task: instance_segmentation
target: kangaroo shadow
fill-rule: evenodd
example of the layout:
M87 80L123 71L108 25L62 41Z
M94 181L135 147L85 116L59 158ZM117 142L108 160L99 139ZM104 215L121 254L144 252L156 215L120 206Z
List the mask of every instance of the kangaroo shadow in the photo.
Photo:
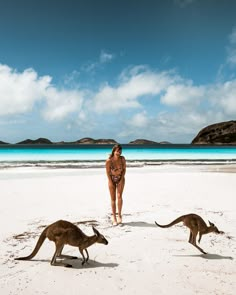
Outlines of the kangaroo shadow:
M118 267L119 264L117 263L102 263L94 260L90 260L86 263L83 266L81 263L82 260L78 259L74 260L69 260L69 264L70 263L72 264L72 268L79 269L84 269L95 268L104 267L113 268Z
M120 264L116 263L102 263L94 260L90 260L82 266L82 259L80 258L76 258L78 259L62 259L63 263L71 264L73 269L87 269L92 268L105 267L114 268L118 266ZM46 262L50 264L50 261L52 260L46 259L34 259L30 260L26 260L29 262ZM58 267L62 267L64 266L60 266ZM26 262L25 260L24 262Z
M131 222L123 223L123 225L126 225L134 227L156 227L154 228L158 227L153 223L153 224L141 221L136 221L138 222Z
M224 256L217 254L211 254L207 253L207 254L189 255L174 255L172 256L181 257L199 257L205 259L216 260L225 259L229 260L233 260L234 258L230 256Z

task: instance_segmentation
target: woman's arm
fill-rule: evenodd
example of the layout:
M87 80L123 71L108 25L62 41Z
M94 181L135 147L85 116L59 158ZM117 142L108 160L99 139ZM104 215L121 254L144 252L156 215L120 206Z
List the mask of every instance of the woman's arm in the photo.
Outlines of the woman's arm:
M126 171L126 161L124 156L122 156L122 168L123 168L121 177L124 178Z
M111 163L110 159L107 159L106 162L106 173L109 181L112 181L110 173L111 169Z

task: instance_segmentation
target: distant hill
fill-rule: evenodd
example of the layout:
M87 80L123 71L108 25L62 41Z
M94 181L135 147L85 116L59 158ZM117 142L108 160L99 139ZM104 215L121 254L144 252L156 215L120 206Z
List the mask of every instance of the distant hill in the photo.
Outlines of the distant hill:
M228 145L236 145L236 121L226 121L228 122L223 122L215 124L210 125L202 129L192 141L192 144L212 144L219 145L223 144Z
M88 137L84 138L83 138L76 141L73 143L80 144L95 144L96 140L92 138Z
M1 142L0 140L0 144L10 144L2 141Z
M115 140L111 139L99 139L87 138L83 138L73 143L82 144L116 144L117 142Z
M144 139L137 139L128 143L131 144L170 144L170 143L166 141L158 142L153 141Z
M52 143L49 139L43 138L39 138L35 140L29 139L27 139L23 141L16 143L19 144L52 144Z
M143 139L137 139L128 143L131 144L157 144L159 143L154 141Z

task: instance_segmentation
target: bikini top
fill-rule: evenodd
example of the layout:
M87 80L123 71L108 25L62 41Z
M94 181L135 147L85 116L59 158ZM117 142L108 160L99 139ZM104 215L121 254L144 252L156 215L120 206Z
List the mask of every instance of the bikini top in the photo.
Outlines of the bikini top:
M121 165L119 166L115 166L113 161L111 157L111 166L110 167L111 171L115 171L114 172L118 171L122 172L123 168L122 157L120 157L120 161Z

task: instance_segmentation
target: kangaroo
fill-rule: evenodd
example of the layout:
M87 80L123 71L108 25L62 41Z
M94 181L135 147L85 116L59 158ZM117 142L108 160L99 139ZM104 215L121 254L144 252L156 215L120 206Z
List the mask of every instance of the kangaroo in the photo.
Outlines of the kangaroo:
M202 235L207 234L211 232L216 232L214 233L220 234L224 232L218 230L218 229L214 224L209 221L209 227L205 222L199 215L195 214L188 214L179 217L170 223L166 225L161 225L156 222L154 223L158 226L162 228L167 228L172 226L182 221L184 225L190 229L189 243L190 243L194 246L204 254L208 254L205 251L196 244L196 238L199 233L199 235L198 243L200 243L202 236Z
M72 267L72 265L56 261L58 257L59 258L78 259L74 256L64 255L61 254L63 249L64 245L68 245L78 247L83 259L82 261L82 265L89 260L89 256L87 248L95 243L98 243L106 245L108 244L108 242L103 235L102 236L96 228L92 227L95 234L96 235L90 236L85 235L77 226L70 222L62 220L59 220L46 227L41 234L35 247L33 251L29 256L23 257L15 258L15 260L29 260L33 258L37 254L39 250L46 238L55 243L56 249L51 261L51 265L55 266L59 266ZM85 258L83 251L85 250L87 257Z

